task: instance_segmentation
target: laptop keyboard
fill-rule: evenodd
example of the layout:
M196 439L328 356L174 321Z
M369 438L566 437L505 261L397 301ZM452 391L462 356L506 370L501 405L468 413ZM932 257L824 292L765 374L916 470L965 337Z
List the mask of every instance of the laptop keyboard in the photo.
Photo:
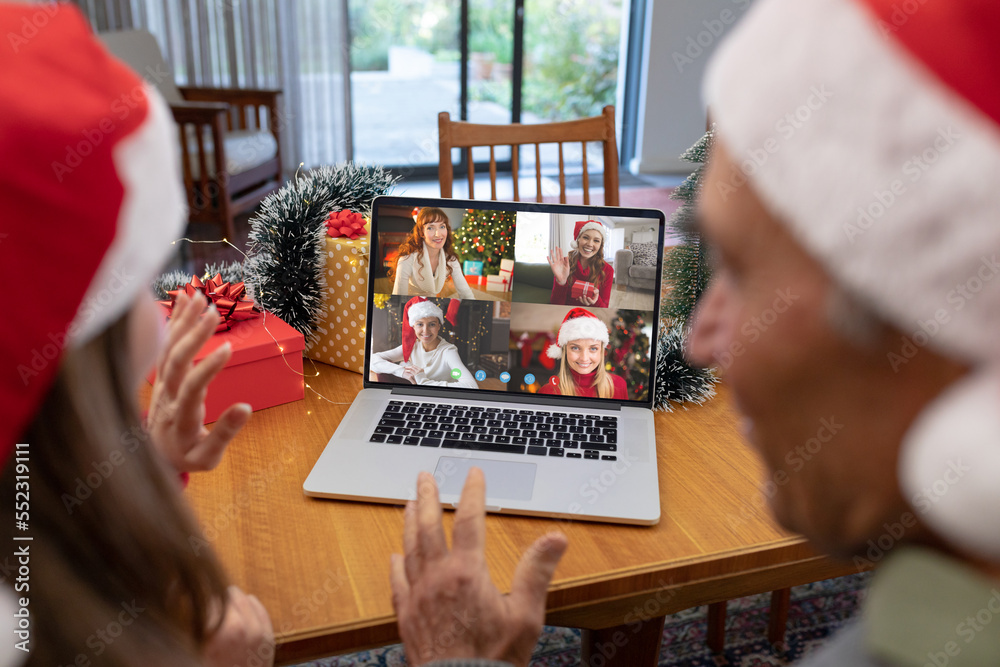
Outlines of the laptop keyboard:
M578 413L563 413L530 409L510 409L391 400L369 440L373 443L379 443L568 458L613 461L617 460L618 426L616 418Z

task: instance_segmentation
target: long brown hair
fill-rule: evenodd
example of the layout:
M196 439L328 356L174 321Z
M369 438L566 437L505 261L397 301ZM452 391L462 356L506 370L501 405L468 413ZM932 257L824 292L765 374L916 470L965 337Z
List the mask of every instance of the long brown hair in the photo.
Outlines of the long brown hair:
M141 428L129 364L126 315L88 344L65 351L54 383L20 442L29 444L24 453L30 473L30 515L28 532L15 532L15 495L20 473L15 458L5 462L0 481L0 520L4 526L6 563L17 563L16 549L30 544L30 592L14 592L31 600L32 628L30 665L44 666L74 664L81 653L93 663L125 667L135 665L202 665L201 650L219 617L210 618L210 609L222 610L226 597L226 584L221 567L209 548L196 554L189 545L205 539L181 495L176 475L154 450ZM29 542L13 541L14 534L34 538ZM8 575L8 585L16 586L13 576Z
M420 273L423 267L422 257L424 242L424 225L433 222L445 222L449 234L443 247L448 274L446 275L451 276L452 272L450 264L452 260L458 261L458 257L453 248L454 235L448 218L442 209L433 207L424 207L419 211L413 230L404 242L400 244L397 257L389 273L389 277L393 279L399 260L408 255L416 253L417 275L422 277Z
M594 385L600 398L609 398L613 396L614 390L613 382L605 367L604 359L607 347L602 343L601 355L602 359L595 370L595 376ZM576 384L571 373L567 359L567 352L564 346L560 362L560 368L558 376L560 394L567 396L579 396L579 388Z
M598 251L589 259L580 260L580 254L578 249L574 249L569 252L568 257L571 273L576 270L579 261L583 267L584 275L590 279L589 282L595 282L599 280L603 277L603 271L607 261L604 260L605 240L604 234L601 234L601 245Z

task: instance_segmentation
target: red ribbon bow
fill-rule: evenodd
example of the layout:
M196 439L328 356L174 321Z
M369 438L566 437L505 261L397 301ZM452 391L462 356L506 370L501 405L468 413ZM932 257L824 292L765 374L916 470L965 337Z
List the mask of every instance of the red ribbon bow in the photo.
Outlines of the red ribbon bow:
M338 211L332 212L328 215L325 223L327 228L327 232L329 236L334 238L345 237L353 240L361 236L367 236L367 231L364 219L361 214L346 209Z
M246 298L245 282L232 283L224 282L220 273L205 282L195 276L185 285L181 288L167 292L170 297L169 301L159 302L168 308L172 314L173 305L178 295L184 293L190 296L200 293L205 299L207 303L214 303L223 319L216 327L216 333L230 329L232 322L236 321L252 319L259 311L253 301Z

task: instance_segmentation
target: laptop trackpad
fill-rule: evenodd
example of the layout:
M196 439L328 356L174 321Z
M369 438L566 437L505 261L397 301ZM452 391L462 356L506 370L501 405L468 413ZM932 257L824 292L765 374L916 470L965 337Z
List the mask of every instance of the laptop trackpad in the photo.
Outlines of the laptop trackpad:
M440 457L434 473L441 494L449 494L460 495L470 467L478 467L483 471L486 482L487 499L531 500L537 464L484 459Z

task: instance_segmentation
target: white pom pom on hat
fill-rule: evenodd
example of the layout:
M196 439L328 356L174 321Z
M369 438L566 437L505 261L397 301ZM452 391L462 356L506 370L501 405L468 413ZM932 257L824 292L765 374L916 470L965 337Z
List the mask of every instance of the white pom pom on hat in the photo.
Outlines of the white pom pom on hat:
M573 308L566 315L560 327L557 340L557 345L550 345L545 352L550 358L557 359L561 357L563 347L573 340L588 339L600 340L606 347L609 342L609 331L607 325L591 312L582 308Z

